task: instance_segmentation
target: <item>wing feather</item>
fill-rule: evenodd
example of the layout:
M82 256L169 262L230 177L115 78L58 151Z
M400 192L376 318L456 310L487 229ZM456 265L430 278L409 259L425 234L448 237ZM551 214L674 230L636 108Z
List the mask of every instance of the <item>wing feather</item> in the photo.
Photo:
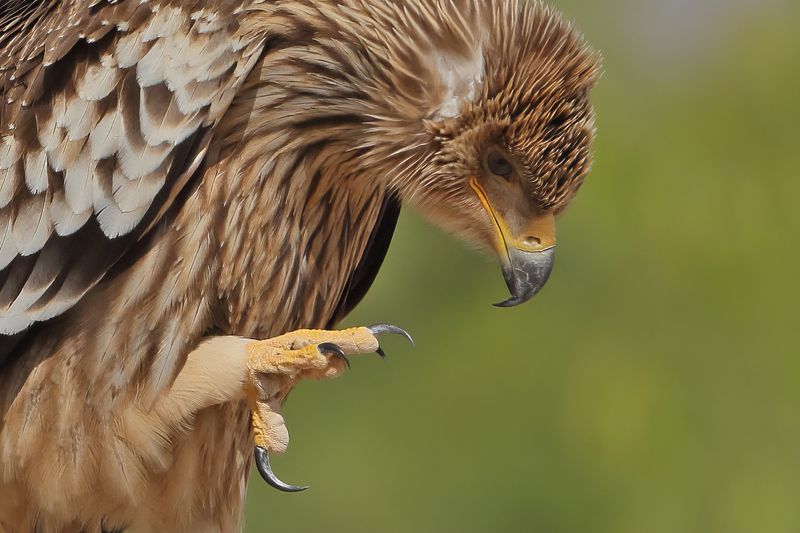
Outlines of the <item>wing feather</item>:
M0 12L0 85L3 89L0 117L0 334L13 335L38 322L57 316L76 304L166 211L201 163L216 124L254 64L262 45L255 36L241 35L235 13L242 2L228 2L215 13L194 9L197 2L90 0L11 0L10 8Z

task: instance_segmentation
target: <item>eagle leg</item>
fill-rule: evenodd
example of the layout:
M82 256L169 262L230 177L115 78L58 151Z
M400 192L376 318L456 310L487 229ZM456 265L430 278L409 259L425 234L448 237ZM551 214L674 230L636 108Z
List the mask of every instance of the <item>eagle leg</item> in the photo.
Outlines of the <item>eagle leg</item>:
M270 453L282 453L288 448L288 432L283 418L279 412L280 405L296 382L304 378L318 379L335 377L351 365L348 355L375 353L386 357L376 336L388 333L405 336L413 345L413 339L404 329L386 323L372 326L351 328L339 331L313 330L300 330L262 341L254 341L247 347L247 364L249 379L246 388L251 408L255 448L254 457L258 471L269 485L284 492L299 492L309 487L290 485L283 482L273 473L270 462Z

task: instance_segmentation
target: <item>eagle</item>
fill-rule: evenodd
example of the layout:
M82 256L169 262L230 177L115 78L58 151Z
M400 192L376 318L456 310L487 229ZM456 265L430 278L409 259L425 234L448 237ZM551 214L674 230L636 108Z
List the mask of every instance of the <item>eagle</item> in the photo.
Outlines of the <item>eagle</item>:
M590 94L599 74L599 56L557 11L532 0L7 0L0 5L0 532L240 531L248 473L254 463L266 482L284 491L302 490L275 477L268 458L287 449L288 435L280 410L287 395L300 380L336 377L347 369L350 355L381 353L379 335L407 332L391 324L334 329L366 293L383 261L403 204L462 239L497 254L511 296L500 307L518 305L537 293L551 273L556 242L555 217L569 204L589 171L595 126Z

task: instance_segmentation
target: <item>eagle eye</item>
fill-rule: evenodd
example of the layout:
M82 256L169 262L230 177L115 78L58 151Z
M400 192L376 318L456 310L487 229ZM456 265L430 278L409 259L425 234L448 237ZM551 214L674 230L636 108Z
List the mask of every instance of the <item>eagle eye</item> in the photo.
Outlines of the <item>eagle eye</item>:
M487 164L489 171L496 175L507 179L510 178L513 172L513 167L507 158L500 152L496 150L491 150L487 157Z

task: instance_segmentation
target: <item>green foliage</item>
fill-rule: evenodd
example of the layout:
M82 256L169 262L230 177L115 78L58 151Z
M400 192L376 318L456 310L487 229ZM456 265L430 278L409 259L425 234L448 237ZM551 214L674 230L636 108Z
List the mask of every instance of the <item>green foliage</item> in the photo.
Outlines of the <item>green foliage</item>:
M318 532L767 533L800 532L800 391L799 306L800 225L795 205L800 197L800 138L798 10L770 2L737 11L721 1L699 34L684 35L694 14L691 1L675 28L660 28L662 41L675 49L653 46L653 2L560 2L605 57L605 73L595 96L599 132L595 170L559 225L559 252L555 274L543 292L527 305L507 311L489 307L506 294L498 267L406 213L377 284L347 324L393 321L411 330L418 342L414 350L396 338L385 341L390 359L360 358L342 380L302 384L284 408L292 439L289 453L273 462L286 481L310 483L313 489L299 496L276 493L254 477L250 486L247 531Z

